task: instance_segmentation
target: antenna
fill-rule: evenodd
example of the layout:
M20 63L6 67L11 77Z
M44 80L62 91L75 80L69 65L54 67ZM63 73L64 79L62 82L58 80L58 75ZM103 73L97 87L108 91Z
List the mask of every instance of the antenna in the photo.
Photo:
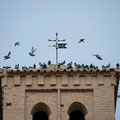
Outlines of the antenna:
M58 43L61 42L67 41L65 39L61 40L58 39L58 33L56 33L56 39L54 40L48 39L49 42L56 42L55 45L50 45L47 47L55 47L56 49L56 66L58 66L58 49L64 49L68 47L66 47L67 43Z

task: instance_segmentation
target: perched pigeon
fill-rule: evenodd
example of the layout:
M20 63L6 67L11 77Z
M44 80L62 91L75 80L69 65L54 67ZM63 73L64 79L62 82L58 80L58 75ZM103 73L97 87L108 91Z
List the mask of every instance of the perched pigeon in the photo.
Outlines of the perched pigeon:
M97 54L92 56L96 56L97 59L102 60L102 58Z
M19 69L19 64L17 64L16 66L15 64L15 69Z
M85 68L85 65L83 64L81 64L80 68L83 69Z
M10 57L11 51L7 54L9 55L4 56L4 60L11 58Z
M80 68L81 67L79 63L78 65L76 62L74 64L76 68Z
M106 68L110 68L111 64L110 66L110 62L106 67Z
M120 67L120 64L118 63L117 62L116 66L119 70Z
M94 65L90 64L90 68L93 68L93 66Z
M32 47L31 52L29 52L30 57L31 56L35 56L34 52L35 52L37 48L35 50L34 47Z
M118 98L120 98L120 95L117 95Z
M48 64L49 65L51 65L51 61L49 59Z
M58 63L57 68L60 68L61 63Z
M34 63L33 65L33 69L36 69L36 65Z
M87 65L84 66L86 67L84 68L89 69L89 66Z
M40 67L41 65L42 69L46 69L47 67L47 66L44 62L42 65L40 61L39 64Z
M102 65L102 67L103 69L108 68L111 66L110 63L109 64L105 66L106 65Z
M28 67L24 66L22 66L23 71L24 70L28 70Z
M12 67L8 66L3 66L3 68L4 68L8 69Z
M65 59L64 61L60 63L60 65L64 65L65 63Z
M18 45L19 47L20 42L16 42L15 45L16 47Z
M72 62L71 62L66 65L68 65L67 69L72 69Z
M78 43L84 42L86 40L84 39L80 39Z
M103 64L102 67L102 69L105 69L106 68Z
M33 67L29 66L29 69L33 69Z
M71 66L72 64L72 60L71 62L67 64L67 65Z
M93 69L95 70L98 69L98 66L93 65Z

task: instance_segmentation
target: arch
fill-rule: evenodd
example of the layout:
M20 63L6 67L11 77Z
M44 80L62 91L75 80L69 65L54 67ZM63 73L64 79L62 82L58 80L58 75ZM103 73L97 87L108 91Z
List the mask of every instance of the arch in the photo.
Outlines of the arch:
M51 111L48 105L42 102L39 102L41 103L36 103L38 104L34 105L31 111L31 114L32 116L37 113L41 111L42 112L46 113L48 117L49 115L50 117Z
M77 119L81 120L85 120L85 114L86 116L88 112L86 108L82 103L78 102L73 102L75 103L72 103L69 107L67 112L70 117L69 120L79 120Z

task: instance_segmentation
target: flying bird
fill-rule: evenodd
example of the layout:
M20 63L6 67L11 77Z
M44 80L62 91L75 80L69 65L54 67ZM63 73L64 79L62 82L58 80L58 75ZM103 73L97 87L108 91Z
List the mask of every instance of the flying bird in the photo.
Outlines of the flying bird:
M35 56L34 52L35 52L37 48L35 50L34 47L32 47L31 52L29 52L30 57L31 56Z
M84 39L80 39L78 43L84 42L86 40Z
M11 58L10 57L11 51L7 54L9 55L4 56L4 60Z
M92 56L96 56L97 59L102 60L102 58L97 54Z
M15 46L19 46L20 42L16 42L15 45Z

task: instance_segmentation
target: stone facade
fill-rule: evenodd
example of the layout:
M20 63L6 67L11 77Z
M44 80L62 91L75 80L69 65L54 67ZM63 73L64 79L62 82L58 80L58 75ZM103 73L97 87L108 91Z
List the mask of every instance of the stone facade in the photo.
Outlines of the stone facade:
M118 71L117 69L93 70L92 69L88 70L84 70L73 68L75 69L67 70L66 68L56 69L52 66L49 66L49 68L45 70L40 69L22 70L17 70L5 69L1 70L2 72L2 82L3 102L2 100L3 106L3 120L33 120L33 117L37 112L42 111L47 114L49 120L69 120L72 112L76 111L80 111L84 116L84 120L115 120L115 110L116 96L118 85Z

